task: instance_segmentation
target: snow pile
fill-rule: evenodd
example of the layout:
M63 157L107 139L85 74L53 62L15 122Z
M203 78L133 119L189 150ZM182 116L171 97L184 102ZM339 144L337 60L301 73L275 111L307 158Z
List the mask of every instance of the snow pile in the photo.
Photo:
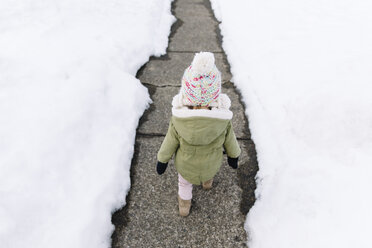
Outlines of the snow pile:
M372 2L351 0L313 1L276 1L212 0L216 16L221 22L223 45L231 65L235 83L243 95L253 137L257 147L259 166L257 200L247 217L246 229L250 238L250 247L371 247L370 232L372 228L372 199L369 192L372 187L372 70Z
M106 0L70 0L60 1L24 0L20 1L2 0L0 7L0 241L1 247L91 247L109 247L112 230L111 212L125 204L125 197L130 186L129 170L133 151L135 132L139 118L150 102L148 92L135 77L136 71L148 60L149 56L165 54L171 25L174 19L170 12L170 0L128 0L124 1Z

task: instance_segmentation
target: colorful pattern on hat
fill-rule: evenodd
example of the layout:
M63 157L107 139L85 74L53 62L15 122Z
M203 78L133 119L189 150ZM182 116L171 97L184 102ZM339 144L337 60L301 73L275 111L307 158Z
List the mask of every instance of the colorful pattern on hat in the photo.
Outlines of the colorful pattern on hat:
M189 66L185 71L182 80L182 88L181 90L184 100L186 99L187 105L194 106L210 106L213 102L217 100L220 94L221 90L221 74L214 64L210 71L200 74L194 72L192 66Z

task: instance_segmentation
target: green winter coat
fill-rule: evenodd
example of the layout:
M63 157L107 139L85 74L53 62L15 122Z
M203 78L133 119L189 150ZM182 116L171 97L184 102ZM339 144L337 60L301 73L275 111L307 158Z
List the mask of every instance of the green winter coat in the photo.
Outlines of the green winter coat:
M178 172L184 178L191 183L197 185L214 177L221 167L223 156L223 147L229 157L236 158L240 156L241 151L233 130L231 122L231 118L227 119L215 118L206 116L214 116L209 114L214 112L211 110L181 110L189 113L185 116L180 117L173 115L170 121L168 131L162 144L157 157L159 162L167 163L175 153L175 166ZM190 111L194 114L189 115ZM232 118L232 113L228 110L231 114ZM206 113L205 117L203 113Z

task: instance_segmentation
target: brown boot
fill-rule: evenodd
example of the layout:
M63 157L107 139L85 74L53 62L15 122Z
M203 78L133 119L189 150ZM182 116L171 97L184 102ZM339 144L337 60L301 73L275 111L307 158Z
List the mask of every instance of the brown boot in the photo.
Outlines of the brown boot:
M185 200L181 199L178 195L179 210L179 214L184 217L188 216L190 211L191 205L191 199L189 200Z
M210 190L212 187L213 182L213 178L207 181L202 183L203 189L208 190Z

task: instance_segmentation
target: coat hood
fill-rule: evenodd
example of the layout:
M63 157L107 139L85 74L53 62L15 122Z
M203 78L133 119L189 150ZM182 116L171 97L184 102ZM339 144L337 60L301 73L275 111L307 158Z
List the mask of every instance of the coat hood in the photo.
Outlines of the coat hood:
M231 105L231 102L229 98L226 94L220 94L219 98L218 105L210 110L202 109L188 109L188 107L183 105L182 100L182 96L179 94L173 98L172 105L173 105L172 112L172 121L177 132L187 143L194 145L207 145L211 143L225 131L228 124L232 118L233 114L229 109Z

